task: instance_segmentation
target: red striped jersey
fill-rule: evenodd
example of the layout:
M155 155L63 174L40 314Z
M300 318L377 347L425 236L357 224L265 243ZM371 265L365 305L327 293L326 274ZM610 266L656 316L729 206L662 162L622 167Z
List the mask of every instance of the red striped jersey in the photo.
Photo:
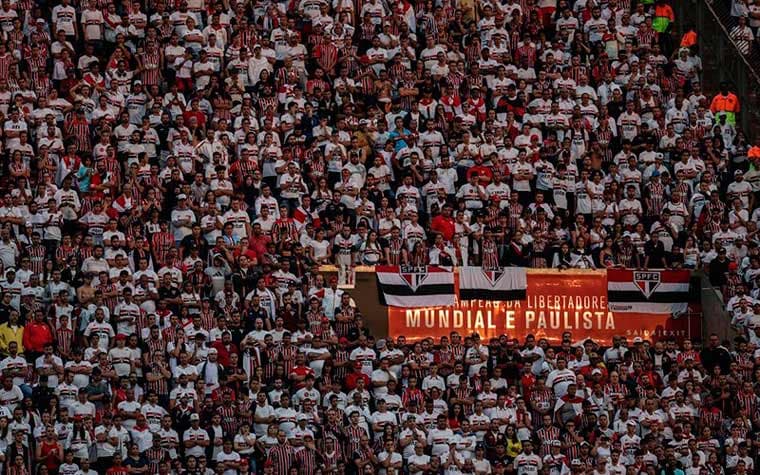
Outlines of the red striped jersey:
M299 467L299 474L304 475L312 475L315 473L318 466L316 450L309 448L305 448L296 452L295 457L297 463Z
M63 354L68 354L72 348L73 340L73 332L70 328L61 327L56 330L56 342L58 346L58 351Z
M26 253L30 260L30 267L31 271L35 274L42 274L44 270L46 259L46 248L42 245L33 245L26 248Z
M278 444L271 448L268 455L268 459L273 462L276 475L277 474L288 474L295 461L295 456L293 447L287 444L283 445Z
M221 417L221 424L226 434L233 434L237 433L238 428L237 407L233 404L228 407L223 405L218 408L217 412Z
M146 385L148 389L156 392L160 396L167 396L169 393L168 382L164 379L153 381L147 381ZM150 372L159 373L159 369L157 363L152 363L150 367ZM158 341L163 341L162 339Z
M346 441L346 453L353 453L359 451L361 448L361 435L369 435L364 427L359 425L348 425L344 430Z
M554 426L549 427L542 427L536 431L536 435L540 443L540 455L543 456L550 454L551 441L560 440L560 429Z

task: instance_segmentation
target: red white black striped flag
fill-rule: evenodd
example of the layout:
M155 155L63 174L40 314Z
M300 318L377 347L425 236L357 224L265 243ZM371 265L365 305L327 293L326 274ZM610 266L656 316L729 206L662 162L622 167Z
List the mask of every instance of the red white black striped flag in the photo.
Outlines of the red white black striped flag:
M455 305L455 291L454 274L451 268L435 266L414 267L402 266L375 266L381 303L385 305L410 308L415 307L444 306Z
M608 285L608 308L614 312L657 313L668 313L676 315L686 312L688 306L689 294L690 272L686 270L643 270L609 269L607 273Z
M501 301L522 300L526 298L527 281L526 268L510 267L491 269L480 267L462 267L460 271L460 300L476 300L480 299Z

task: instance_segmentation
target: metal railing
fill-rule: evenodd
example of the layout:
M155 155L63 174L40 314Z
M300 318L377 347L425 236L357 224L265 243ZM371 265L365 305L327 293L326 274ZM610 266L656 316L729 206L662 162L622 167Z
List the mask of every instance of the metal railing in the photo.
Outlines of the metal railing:
M736 50L738 56L744 63L753 77L756 83L760 84L760 43L756 40L748 41L740 39L733 33L738 24L737 18L731 15L731 0L702 0L706 9L717 21L723 33Z
M731 89L739 96L742 109L738 125L752 138L760 135L760 61L760 44L757 40L746 41L731 35L738 23L737 18L731 15L731 0L694 0L684 3L684 8L677 9L681 18L680 29L688 23L693 25L699 36L700 52L703 64L703 81L706 86L705 91L717 91L720 83L725 81L732 85ZM686 7L686 3L692 3L693 8Z

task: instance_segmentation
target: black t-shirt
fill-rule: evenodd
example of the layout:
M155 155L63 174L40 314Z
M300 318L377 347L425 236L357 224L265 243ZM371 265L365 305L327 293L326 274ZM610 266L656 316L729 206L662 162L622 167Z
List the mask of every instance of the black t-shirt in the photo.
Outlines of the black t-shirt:
M165 204L164 211L165 217L170 217L172 211L177 205L177 196L182 193L181 187L182 183L181 181L176 181L169 179L171 180L166 181L164 186L167 191L165 198L166 202Z
M53 388L46 386L37 385L33 389L31 398L33 402L35 407L39 409L44 411L50 407L50 402L55 396Z
M255 319L260 318L265 322L269 317L267 311L262 307L254 308L250 307L247 314L245 321L245 327L247 331L251 331L255 329Z
M326 222L333 222L336 216L345 216L346 207L342 203L336 204L333 202L329 202L326 206L324 210L319 214L321 221Z
M197 239L191 234L182 239L180 245L189 255L189 251L193 245L197 247L199 251L199 255L204 261L208 258L209 244L205 237L201 235Z
M648 258L648 268L665 268L665 254L664 245L660 240L656 243L652 241L648 241L645 245L645 254Z
M163 286L158 289L159 297L161 299L175 299L179 297L180 293L178 289L174 287L165 287Z
M180 297L180 292L177 288L173 287L168 287L162 286L158 288L159 300L170 299L176 299ZM174 313L178 313L179 309L177 305L169 304L169 306Z
M638 134L632 141L632 147L634 152L639 152L643 150L645 144L650 143L656 146L658 145L654 136L650 135L646 135Z
M140 468L145 467L148 463L147 459L141 455L137 459L130 457L132 456L126 458L123 463L125 467Z
M722 259L719 255L719 257L711 261L709 267L709 277L710 283L714 286L719 286L725 284L725 276L728 271L728 265L730 261L727 259Z
M9 320L10 311L14 309L11 305L7 305L3 303L0 303L0 324L2 324L8 322Z
M347 338L353 342L357 341L361 334L366 337L370 336L368 328L360 328L353 327L348 331Z
M618 101L610 100L607 105L608 112L610 116L616 120L622 113L625 109L625 100Z

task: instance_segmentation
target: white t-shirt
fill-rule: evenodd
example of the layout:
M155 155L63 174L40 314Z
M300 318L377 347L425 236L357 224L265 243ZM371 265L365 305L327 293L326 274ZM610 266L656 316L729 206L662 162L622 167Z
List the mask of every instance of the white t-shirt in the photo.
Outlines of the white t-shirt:
M376 358L376 353L370 348L366 348L356 347L351 353L349 359L352 361L360 361L362 364L362 372L368 376L372 377L373 369L373 363Z
M241 458L239 454L233 450L228 454L223 451L217 454L216 461L220 464L230 461L234 462L238 462ZM223 475L238 475L238 469L226 469Z
M210 441L207 431L202 428L194 429L191 427L184 432L183 437L183 442L192 440L197 442L202 441ZM185 454L188 456L193 456L198 457L205 454L205 448L201 446L196 446L189 448L185 449Z
M407 458L407 461L409 465L413 464L417 466L421 466L429 464L430 460L430 456L424 454L420 456L415 454ZM417 471L413 472L410 472L410 475L419 475L423 474L423 471Z

